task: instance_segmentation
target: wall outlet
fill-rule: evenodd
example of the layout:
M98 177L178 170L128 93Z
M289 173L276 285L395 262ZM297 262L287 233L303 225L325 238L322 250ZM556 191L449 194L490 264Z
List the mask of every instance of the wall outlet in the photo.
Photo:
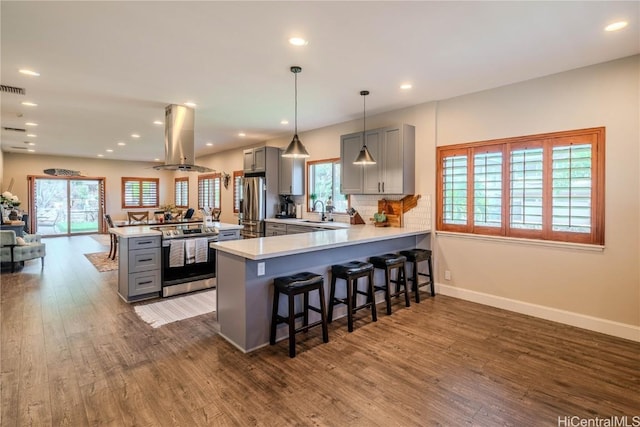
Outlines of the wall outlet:
M257 265L257 276L261 276L265 275L265 262L259 262Z
M449 270L445 270L444 276L445 280L451 280L451 272Z

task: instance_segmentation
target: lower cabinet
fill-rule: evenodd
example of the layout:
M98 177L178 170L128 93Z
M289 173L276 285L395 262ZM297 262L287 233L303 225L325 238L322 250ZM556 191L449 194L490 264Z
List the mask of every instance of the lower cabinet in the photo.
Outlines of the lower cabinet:
M236 240L240 239L240 230L238 229L234 229L232 230L220 230L218 236L218 241L221 241Z
M265 227L265 237L282 235L286 235L287 233L287 225L282 223L278 223L266 222Z
M150 237L120 238L119 243L120 248L119 265L118 290L119 294L125 301L130 302L145 299L158 297L161 290L161 236L148 236Z

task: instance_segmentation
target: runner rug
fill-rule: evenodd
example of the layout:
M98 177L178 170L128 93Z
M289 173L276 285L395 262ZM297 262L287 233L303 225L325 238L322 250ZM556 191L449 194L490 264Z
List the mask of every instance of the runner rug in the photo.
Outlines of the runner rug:
M95 253L88 253L84 254L85 256L99 272L103 272L110 271L118 269L118 257L114 260L108 258L109 252L99 252Z
M149 304L135 306L135 312L141 319L149 324L154 328L170 323L181 320L212 312L216 310L216 289L200 292L184 296L176 297Z

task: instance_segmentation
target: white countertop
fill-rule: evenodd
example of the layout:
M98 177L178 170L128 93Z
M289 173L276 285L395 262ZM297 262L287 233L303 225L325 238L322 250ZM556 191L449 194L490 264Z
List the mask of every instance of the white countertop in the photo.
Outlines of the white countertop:
M133 226L109 228L109 232L115 234L120 237L123 238L144 237L157 235L158 237L162 235L161 231L153 228L157 226L149 225L141 225L139 226ZM242 225L233 224L217 222L207 223L207 227L214 227L217 231L226 230L230 230L243 229Z
M364 243L417 235L429 233L430 229L410 227L399 228L395 227L376 227L372 225L354 225L345 229L321 231L316 232L238 240L211 243L211 247L223 252L229 253L252 260L259 260L320 250Z
M342 229L349 228L351 224L347 223L334 221L320 221L307 219L289 218L272 218L264 220L266 222L279 223L312 227L320 227L330 229Z

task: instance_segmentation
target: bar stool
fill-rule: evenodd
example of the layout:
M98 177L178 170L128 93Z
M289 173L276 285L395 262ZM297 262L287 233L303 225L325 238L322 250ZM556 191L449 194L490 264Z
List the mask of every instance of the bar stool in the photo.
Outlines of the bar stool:
M410 307L410 301L405 276L406 256L389 253L380 256L376 256L369 258L369 262L373 264L374 268L383 269L385 272L385 285L379 286L374 285L374 290L385 290L385 297L387 313L389 316L391 313L391 297L397 297L404 293L406 307ZM394 269L397 269L396 280L391 280L391 274ZM396 289L394 293L391 293L391 283L396 283ZM400 289L404 286L404 290Z
M412 282L412 289L415 294L415 300L418 304L420 302L419 287L419 276L424 276L429 278L428 283L431 289L431 296L435 296L435 291L433 278L432 261L432 250L416 249L400 251L400 254L406 257L408 262L413 263L412 276L407 278L407 281ZM428 274L424 273L418 272L418 263L424 261L428 261Z
M332 275L329 304L328 323L332 323L335 304L343 304L347 305L348 328L349 333L353 331L353 316L356 311L366 308L370 308L373 322L377 321L374 290L373 285L373 274L374 268L371 263L365 262L354 261L344 264L336 265L332 265L331 269ZM343 279L346 283L346 298L336 298L335 296L337 279ZM358 290L358 278L366 277L368 281L366 292ZM368 296L365 304L357 305L357 294Z
M303 272L292 275L274 278L274 293L270 335L270 345L275 344L277 325L281 323L287 323L289 327L289 355L292 359L296 354L295 343L295 334L299 332L306 332L311 328L317 326L322 326L323 336L323 342L328 343L328 331L324 293L324 283L323 276L307 272ZM280 294L288 295L288 317L278 315L279 299ZM309 293L312 291L319 291L320 307L318 308L309 305ZM303 312L295 313L294 297L303 293ZM308 311L310 310L320 313L321 319L311 324L308 321ZM303 316L303 326L296 329L295 324L295 319Z

